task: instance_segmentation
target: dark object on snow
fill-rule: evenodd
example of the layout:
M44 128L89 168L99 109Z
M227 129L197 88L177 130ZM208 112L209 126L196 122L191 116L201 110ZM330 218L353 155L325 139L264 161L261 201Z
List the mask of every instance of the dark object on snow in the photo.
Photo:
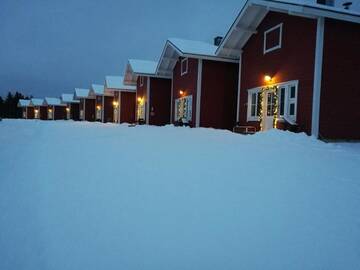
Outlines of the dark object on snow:
M141 119L138 120L138 124L141 125L145 125L146 124L145 120L141 118Z
M182 119L178 119L180 120L174 122L174 126L179 126L192 127L192 123L191 121L187 122L183 122Z
M299 125L295 123L291 123L285 119L284 119L277 121L277 125L276 128L282 130L290 131L295 133L299 133L300 131Z
M233 129L233 132L236 133L242 134L245 135L251 135L256 133L256 127L252 126L244 126L240 125L239 121Z

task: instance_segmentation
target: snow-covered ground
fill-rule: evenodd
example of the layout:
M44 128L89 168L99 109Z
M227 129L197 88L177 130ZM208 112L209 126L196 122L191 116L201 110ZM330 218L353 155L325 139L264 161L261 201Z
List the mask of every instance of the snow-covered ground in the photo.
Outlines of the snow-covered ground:
M224 131L168 127L153 127L141 126L132 128L110 124L5 120L0 123L0 269L8 270L123 269L157 269L217 269L300 269L360 269L360 144L326 144L301 134L274 131L247 137Z

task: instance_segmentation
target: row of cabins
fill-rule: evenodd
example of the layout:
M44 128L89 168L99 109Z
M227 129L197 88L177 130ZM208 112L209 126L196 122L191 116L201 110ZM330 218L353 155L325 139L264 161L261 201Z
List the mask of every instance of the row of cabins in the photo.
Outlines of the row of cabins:
M233 130L242 133L249 133L276 128L306 133L322 139L360 140L360 90L357 80L360 74L360 13L347 9L332 7L332 1L320 0L313 4L296 1L260 0L247 0L225 36L214 38L214 44L173 38L167 40L158 61L129 60L126 66L124 77L107 77L105 86L93 85L90 90L80 89L75 90L74 99L79 101L80 119L89 121L142 123L152 125L161 125L172 124ZM52 104L54 112L51 116L55 117L56 105Z
M62 94L60 98L51 98L47 97L43 99L33 98L30 100L19 100L18 106L23 109L23 118L28 119L55 120L62 120L89 121L109 122L120 123L135 123L136 95L136 86L123 85L123 77L119 76L106 76L105 85L92 84L90 89L75 88L74 94Z

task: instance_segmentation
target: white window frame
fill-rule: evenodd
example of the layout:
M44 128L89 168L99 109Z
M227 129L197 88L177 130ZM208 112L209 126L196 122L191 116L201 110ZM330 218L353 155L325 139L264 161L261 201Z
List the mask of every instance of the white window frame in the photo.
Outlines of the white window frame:
M140 86L142 87L144 84L144 77L142 76L140 76Z
M281 48L282 46L282 33L283 23L279 23L281 24L276 25L273 27L269 29L264 32L264 39L263 50L263 54L265 54L270 52ZM279 28L280 28L279 33L279 40L278 45L275 46L267 49L267 45L266 47L267 41L267 34L278 29Z
M184 123L188 123L188 122L192 121L192 103L193 99L192 95L187 96L181 97L175 100L175 113L174 115L175 121L179 121L180 119L181 118L185 118L184 121L185 119ZM179 104L179 103L183 102L187 102L185 103L187 104L185 109L186 110L184 113L185 115L181 117L178 110Z
M183 58L181 61L180 69L181 75L182 76L188 73L188 58ZM183 67L184 63L186 64L186 68L185 71L183 71Z
M294 122L296 122L297 118L298 98L298 80L292 80L294 81L289 81L276 84L275 85L276 87L277 85L279 92L281 87L285 87L284 111L284 115L282 116L280 115L280 111L278 111L278 117L281 121L281 119L286 119L286 118ZM251 102L252 94L256 93L257 94L261 92L261 89L265 88L267 86L263 86L254 88L247 90L248 94L247 111L247 120L248 122L255 121L259 121L261 117L257 116L258 96L256 96L256 101L255 112L256 116L251 116ZM289 114L290 110L290 102L295 104L294 112L294 116L290 116ZM290 99L290 90L293 85L295 88L295 98ZM280 105L280 95L278 101Z
M257 116L258 97L258 95L261 91L262 88L260 87L256 88L250 89L248 91L248 98L247 115L247 121L259 121L259 116ZM256 94L255 111L255 116L253 116L251 115L252 97L253 94Z

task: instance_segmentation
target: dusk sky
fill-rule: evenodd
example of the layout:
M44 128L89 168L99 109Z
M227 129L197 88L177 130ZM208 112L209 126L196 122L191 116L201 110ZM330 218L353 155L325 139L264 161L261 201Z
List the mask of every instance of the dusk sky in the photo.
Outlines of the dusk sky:
M158 60L167 37L175 37L212 42L213 38L217 35L224 35L237 15L243 4L244 0L228 0L224 1L214 0L158 0L154 1L142 0L132 1L108 0L0 0L0 95L4 96L8 90L18 90L28 95L39 96L58 96L62 93L72 93L75 87L88 88L91 83L103 83L105 75L123 75L127 59L132 58L138 58L148 60ZM354 1L354 6L360 7L360 2Z
M107 0L0 0L0 7L0 95L4 96L8 90L18 90L26 94L36 96L58 96L62 93L72 93L75 87L88 88L91 83L103 83L105 75L123 75L127 59L134 58L157 60L167 38L172 37L200 40L211 42L215 35L224 35L236 16L242 5L242 1L236 0L181 0L181 7L179 1L165 0L150 1L146 0L131 1Z

